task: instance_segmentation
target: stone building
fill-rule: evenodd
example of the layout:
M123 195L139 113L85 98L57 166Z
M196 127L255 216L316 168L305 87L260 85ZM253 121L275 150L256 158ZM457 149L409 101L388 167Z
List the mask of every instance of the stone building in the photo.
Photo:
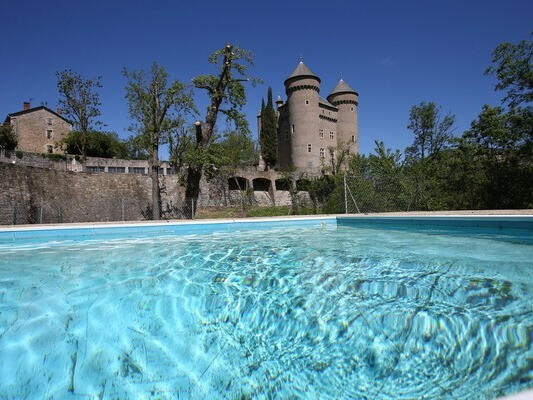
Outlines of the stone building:
M301 61L284 83L287 97L285 102L278 96L276 103L278 122L278 168L292 166L300 170L317 170L326 165L331 165L331 160L336 158L338 150L342 147L347 149L354 154L358 152L358 129L357 125L358 105L358 93L341 79L326 99L320 96L320 78L309 69L304 63ZM258 127L261 123L261 115L258 114Z
M22 111L9 114L3 123L10 123L18 139L17 150L28 152L41 153L46 153L63 152L59 149L55 145L72 130L72 124L60 114L60 110L55 112L45 106L31 108L29 102L24 102Z

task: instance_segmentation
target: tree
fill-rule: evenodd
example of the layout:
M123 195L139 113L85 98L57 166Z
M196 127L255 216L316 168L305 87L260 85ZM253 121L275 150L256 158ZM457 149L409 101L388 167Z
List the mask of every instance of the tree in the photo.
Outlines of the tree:
M248 67L253 65L253 60L251 55L248 51L228 44L223 48L214 52L209 58L210 63L216 65L219 69L218 75L201 75L194 78L193 83L195 87L206 91L209 98L209 102L204 121L195 123L194 146L188 161L186 188L186 198L194 200L198 199L200 188L200 182L205 164L208 156L208 150L213 141L214 130L219 113L225 114L227 122L233 122L238 133L249 133L249 127L244 115L240 111L247 100L243 83L249 81ZM188 216L193 216L191 211Z
M272 91L269 86L268 91L267 103L264 107L262 103L261 123L261 127L259 136L260 140L261 154L264 161L268 168L273 168L277 161L277 119L273 104Z
M109 132L89 131L84 134L78 131L71 131L67 136L58 143L58 146L63 149L66 153L71 154L82 155L83 142L86 146L85 150L86 156L95 157L114 158L129 159L134 158L127 143L119 139L118 135L114 132Z
M0 150L11 151L15 149L18 143L18 138L11 125L7 123L0 125Z
M503 100L512 108L524 103L533 102L533 41L523 40L516 44L507 42L498 45L492 54L492 65L486 69L485 74L495 74L498 81L495 88L497 90L508 90Z
M96 90L102 87L100 75L93 79L85 79L79 74L68 69L56 73L58 81L57 85L60 96L59 105L67 119L73 122L75 130L79 131L81 136L81 153L84 160L86 156L87 138L88 131L95 130L102 123L96 119L101 115L100 108L101 104L99 94Z
M158 221L161 217L161 202L159 180L159 145L168 142L168 137L174 134L183 126L185 116L195 110L191 93L184 84L177 80L169 82L166 70L161 66L154 62L148 75L143 70L133 71L123 70L123 74L128 80L126 87L126 98L129 104L129 114L134 121L130 129L137 133L137 144L147 152L152 182L152 218Z
M441 116L441 109L432 102L423 102L412 107L410 111L408 129L412 130L414 137L413 145L407 150L410 156L416 159L423 159L427 157L434 157L439 151L443 149L453 136L453 126L455 122L455 116L451 114Z

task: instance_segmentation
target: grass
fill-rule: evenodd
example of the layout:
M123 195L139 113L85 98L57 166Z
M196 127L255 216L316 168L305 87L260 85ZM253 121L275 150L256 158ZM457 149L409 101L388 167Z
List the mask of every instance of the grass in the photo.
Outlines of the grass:
M283 216L291 215L291 211L289 206L271 206L267 207L254 207L244 210L239 207L227 207L221 208L211 207L198 209L197 213L195 216L196 219L206 219L229 218L258 217ZM312 208L303 208L303 207L298 210L298 215L305 215L316 214Z

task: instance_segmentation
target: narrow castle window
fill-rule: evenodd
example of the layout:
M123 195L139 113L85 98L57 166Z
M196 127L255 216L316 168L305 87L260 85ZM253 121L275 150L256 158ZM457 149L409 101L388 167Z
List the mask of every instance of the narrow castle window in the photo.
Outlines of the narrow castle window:
M354 107L351 107L351 111L353 112L354 111Z
M51 139L52 137L52 130L47 130L46 135L47 139Z
M52 145L48 145L46 146L47 150L47 153L53 153L53 147Z
M353 135L352 134L351 139L352 143L355 143L355 136Z
M334 139L334 133L332 132L330 132L330 139Z
M295 130L295 126L293 123L291 126L291 133L294 134Z
M323 158L325 157L325 150L324 148L320 148L320 157Z
M311 153L312 151L312 145L310 144L308 144L307 149L308 149L308 153Z
M324 138L324 134L323 129L319 129L319 136L320 138Z
M309 100L305 100L305 104L308 105L309 104Z

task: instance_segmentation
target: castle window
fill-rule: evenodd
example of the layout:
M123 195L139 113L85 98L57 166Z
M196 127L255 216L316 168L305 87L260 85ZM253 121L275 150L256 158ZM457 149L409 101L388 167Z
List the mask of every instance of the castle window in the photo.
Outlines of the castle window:
M295 126L293 123L291 126L291 133L294 134L295 130Z
M325 150L324 148L320 148L320 157L323 158L325 157Z
M311 153L312 151L312 145L310 144L307 145L308 153Z
M308 105L309 104L309 100L305 100L305 104Z
M47 152L48 153L53 153L53 147L52 145L48 145L46 146Z
M46 135L47 139L51 139L52 137L52 130L47 130Z
M353 112L354 111L354 107L351 107L351 111Z
M330 136L329 134L330 139L334 139L334 133L330 131Z
M355 143L355 136L353 135L352 134L351 139L352 143Z
M51 118L47 118L47 123L48 125L52 125L52 119Z
M324 134L323 129L319 129L319 136L320 138L324 138Z

